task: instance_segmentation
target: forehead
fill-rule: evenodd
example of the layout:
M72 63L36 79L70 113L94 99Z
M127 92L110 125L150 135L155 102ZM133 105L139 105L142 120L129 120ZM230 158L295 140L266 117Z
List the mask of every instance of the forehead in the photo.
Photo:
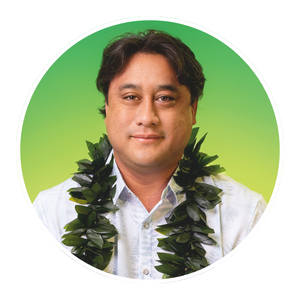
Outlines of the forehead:
M125 66L122 72L118 75L112 80L111 84L115 82L132 81L135 83L139 82L145 84L165 84L170 83L180 85L175 71L165 56L159 54L135 53L129 60Z

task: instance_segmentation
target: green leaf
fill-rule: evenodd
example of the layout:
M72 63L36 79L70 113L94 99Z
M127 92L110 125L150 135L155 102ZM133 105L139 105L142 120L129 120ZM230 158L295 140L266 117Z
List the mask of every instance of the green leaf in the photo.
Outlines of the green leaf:
M218 194L223 191L221 190L223 189L220 189L214 186L208 184L202 183L200 183L196 182L195 184L195 188L201 193L207 192L206 193ZM209 200L208 197L207 199Z
M100 185L97 181L92 187L91 189L94 193L95 194L95 198L101 194L104 193L108 186L106 182L102 182Z
M176 183L182 187L190 186L194 181L196 179L193 175L185 173L181 171L178 171L176 176L175 174L173 177Z
M104 239L108 239L112 237L118 233L114 225L110 224L103 224L98 226L92 229L99 234L101 234Z
M210 174L214 175L222 172L226 171L225 169L220 167L220 165L214 165L210 166L207 166L203 167L203 170L209 173Z
M191 236L191 234L187 232L184 233L180 235L179 236L176 240L176 242L181 243L186 243L190 240Z
M174 221L178 221L182 220L186 218L186 206L191 202L189 201L183 201L183 202L176 206L173 210L170 215L166 220Z
M119 209L115 204L114 206L113 201L109 200L111 201L108 201L102 205L102 207L107 208L109 211L114 212L118 211Z
M80 186L81 187L76 187L68 189L67 192L72 193L70 192L74 193L72 192L77 193L82 192L82 190L84 190L88 189L88 187L84 187Z
M77 213L83 214L87 214L86 215L92 212L92 209L90 207L79 205L75 205L75 209Z
M206 194L205 192L205 198L210 201L215 200L220 200L220 196L219 198L218 194L214 193L211 193L207 192Z
M93 201L97 200L96 196L97 196L95 192L91 189L85 189L87 190L83 190L82 192L88 203L92 203Z
M78 219L84 224L86 224L88 216L89 215L78 213Z
M97 213L94 211L93 211L88 215L87 222L87 227L89 228L94 226L96 222L96 217Z
M76 235L68 235L62 242L64 245L69 246L80 246L86 244L87 240L80 237Z
M191 168L193 161L189 159L183 159L179 161L180 168L181 167L185 169L187 169Z
M207 132L199 141L196 145L195 148L194 153L197 154L198 154L199 150L200 150L201 146L205 139L207 135Z
M95 182L91 188L91 189L93 192L95 196L94 198L96 199L101 197L99 196L105 191L107 187L106 183L102 184L100 184L97 182Z
M191 158L193 155L193 149L196 141L194 140L191 144L187 145L185 149L184 150L184 157L187 158Z
M188 215L189 215L189 217L195 221L200 221L201 218L200 211L196 204L192 203L188 205L186 210Z
M89 187L90 183L91 185L92 180L88 175L79 173L77 173L72 177L72 181L73 180L78 183L82 186L86 186Z
M193 232L193 236L195 240L195 241L205 244L209 245L213 245L217 243L211 238L204 234L199 233L197 232Z
M102 139L104 139L107 143L109 146L110 147L112 147L109 140L107 135L105 134L106 133L102 134ZM101 142L101 137L100 140Z
M224 167L220 167L220 169L215 172L214 175L219 173L226 172L226 169Z
M214 208L217 204L221 202L220 198L218 195L214 194L207 193L206 192L205 197L197 192L194 192L192 196L191 196L193 199L201 208L206 209L210 209ZM208 201L207 196L208 195L212 195L211 197L217 200L212 201Z
M113 187L109 189L109 193L107 195L108 200L109 199L113 199L116 191L116 185L114 186Z
M177 276L183 275L184 271L184 268L180 266L175 266L171 264L162 264L164 265L156 266L155 265L156 270L160 272L174 277Z
M184 231L184 228L178 227L173 223L170 224L172 225L166 224L158 226L155 230L160 233L166 236L170 235L172 233L180 233Z
M159 227L155 229L155 230L160 233L166 236L169 235L173 227L171 226L167 227L161 227L163 228Z
M106 252L102 254L103 258L104 258L104 262L100 265L100 269L103 270L106 268L110 261L112 256L112 252L110 251L111 252Z
M162 249L170 252L174 252L180 256L180 255L184 255L186 252L186 245L176 242L177 235L172 235L170 236L162 239L158 239L159 243L158 242L158 247L162 248Z
M179 264L180 265L184 264L184 258L178 256L173 254L158 252L157 254L160 259L160 261L172 263L172 264L177 265Z
M108 250L112 250L115 243L111 242L104 241L104 244L102 249Z
M106 161L111 151L111 148L109 144L108 144L106 139L100 139L100 142L98 144L98 151L101 153L105 160Z
M78 229L72 231L72 232L64 234L62 237L63 238L68 237L66 236L73 235L82 236L84 233L86 229L84 228L80 228Z
M202 269L204 267L208 266L209 264L205 258L201 259L193 257L189 257L185 264L187 267L195 271Z
M206 166L207 165L218 158L218 155L211 156L207 155L203 158L202 162L203 166Z
M72 221L68 223L64 226L64 229L67 231L72 231L77 229L85 227L84 226L84 224L77 218Z
M221 203L221 199L220 198L215 200L210 200L210 205L211 203L212 207L214 207L218 204Z
M79 256L83 255L84 252L86 248L83 246L76 246L71 249L71 253L72 253L77 256Z
M104 179L104 180L107 184L109 187L109 188L113 188L112 187L116 181L117 180L117 176L113 175L115 176L110 176Z
M203 233L206 234L210 234L214 233L214 230L206 226L204 226L192 225L190 229L195 232Z
M92 166L96 168L95 169L99 170L100 169L104 166L105 166L105 161L103 157L101 155L100 157L94 160L93 159Z
M93 262L97 264L98 265L102 265L104 263L104 259L102 255L100 255L100 254L96 256L93 260Z
M205 256L206 252L201 243L197 242L193 243L191 243L191 245L197 253L201 256Z
M187 145L191 145L195 140L199 130L199 127L196 127L192 128L192 130L191 135L189 141Z
M89 171L93 170L93 166L91 165L92 163L91 161L86 159L81 159L83 160L80 160L76 162L79 168L83 171Z
M95 245L99 248L102 249L102 248L104 244L104 242L100 234L99 234L93 230L92 229L88 229L86 233L87 238Z
M194 192L191 196L193 199L201 208L206 209L210 209L214 208L215 205L214 205L205 198L204 196L197 192Z
M86 200L81 199L73 197L71 197L68 199L76 203L84 205L88 203Z
M158 247L162 249L163 250L171 252L174 252L175 248L174 250L174 247L169 244L166 240L166 238L159 238L157 239L158 241Z
M96 171L94 175L99 177L99 178L103 179L109 176L112 170L111 166L109 165L105 165L102 167L97 171Z
M88 141L86 141L87 146L90 153L91 158L94 159L98 158L96 152L95 154L96 149L94 144Z

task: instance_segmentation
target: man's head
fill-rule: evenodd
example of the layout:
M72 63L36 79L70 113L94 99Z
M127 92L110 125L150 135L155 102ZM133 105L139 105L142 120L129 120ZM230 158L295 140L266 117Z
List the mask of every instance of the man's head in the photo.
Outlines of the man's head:
M141 174L154 174L174 171L180 159L191 134L192 127L196 122L196 114L198 99L202 94L204 82L201 66L197 63L191 50L178 40L164 33L150 31L144 34L132 35L119 39L108 46L104 52L102 66L97 80L98 88L105 94L105 121L108 137L114 149L115 159L120 169Z
M181 40L161 31L152 30L148 30L137 34L127 33L112 40L104 50L101 65L96 82L98 90L104 94L106 103L108 103L108 92L111 81L118 75L122 73L128 62L133 55L137 53L160 54L165 56L176 73L176 75L180 83L188 87L191 94L191 105L200 98L202 97L205 80L202 69L202 67L195 58L194 54L188 46L184 44ZM100 111L105 117L105 111L104 107Z

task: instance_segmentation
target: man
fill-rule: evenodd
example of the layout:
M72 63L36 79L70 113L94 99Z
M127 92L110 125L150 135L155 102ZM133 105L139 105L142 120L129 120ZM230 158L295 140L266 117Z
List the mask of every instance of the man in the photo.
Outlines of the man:
M91 169L95 167L101 159L94 152L99 145L89 147L95 162L81 161L80 175L38 195L34 205L44 224L59 242L63 241L67 248L74 246L72 252L85 261L110 273L131 278L146 279L161 279L163 273L170 277L186 274L206 266L220 259L236 247L247 235L256 224L265 208L265 202L262 197L224 175L216 174L205 165L201 167L200 161L213 161L210 157L201 154L192 160L192 155L188 156L186 146L191 144L192 127L196 122L198 99L202 96L205 79L200 65L189 48L178 39L161 32L150 30L140 34L127 34L111 42L104 51L102 63L97 80L97 88L105 95L105 107L100 111L104 114L108 138L113 149L105 163L112 166L111 176L116 176L115 193L105 193L113 197L108 214L104 214L101 203L107 203L100 196L104 180L107 184L112 177L96 178L103 166L92 173ZM190 170L199 175L185 183L183 174L188 178L192 178ZM88 208L83 208L70 200L70 192L72 200L80 204L89 204ZM163 234L169 235L169 240L162 240ZM89 198L91 194L99 196L94 200ZM84 178L88 181L83 181L83 170L87 170ZM112 240L115 244L113 250L109 251L112 246ZM168 256L164 252L173 254ZM197 167L193 169L194 162Z

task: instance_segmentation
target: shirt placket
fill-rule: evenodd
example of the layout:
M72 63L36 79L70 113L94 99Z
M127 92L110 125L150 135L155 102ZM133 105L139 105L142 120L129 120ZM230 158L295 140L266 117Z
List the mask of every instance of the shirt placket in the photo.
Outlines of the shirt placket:
M152 268L153 264L152 251L152 242L153 224L152 219L150 214L149 216L142 221L140 227L140 237L139 250L139 254L140 260L139 258L140 278L143 279L151 279L153 275Z

